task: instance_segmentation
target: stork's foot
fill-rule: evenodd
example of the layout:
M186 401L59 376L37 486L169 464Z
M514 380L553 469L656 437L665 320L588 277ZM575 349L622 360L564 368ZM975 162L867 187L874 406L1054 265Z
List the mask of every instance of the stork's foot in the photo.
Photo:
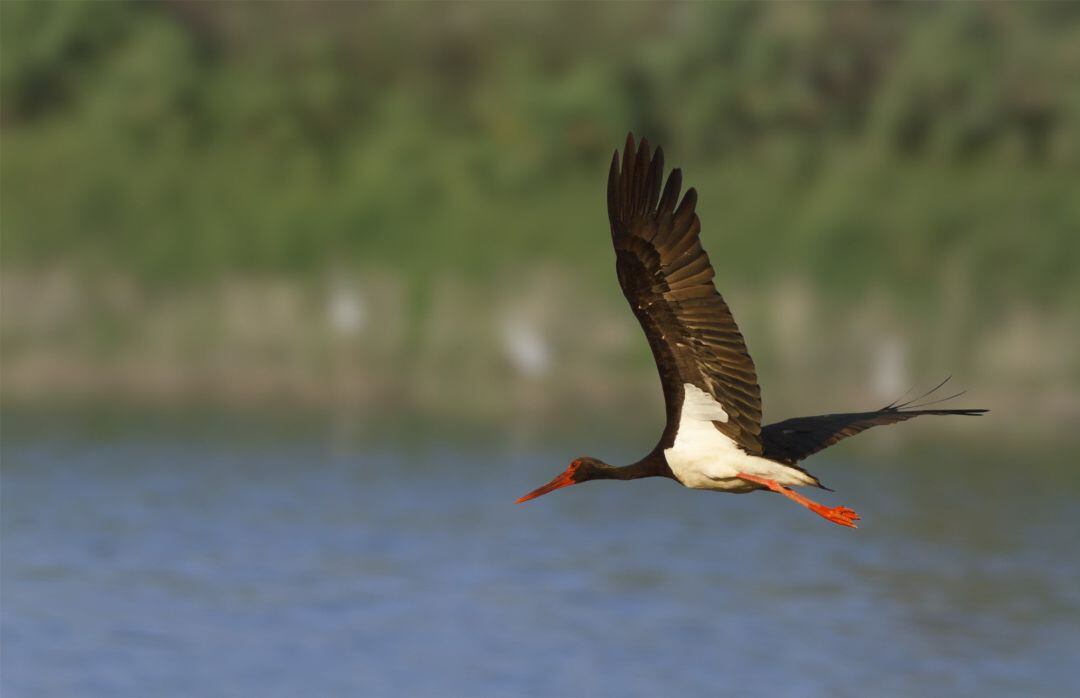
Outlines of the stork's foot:
M778 493L800 504L826 519L838 525L857 529L855 522L860 520L860 516L853 510L845 506L828 507L805 497L789 488L782 486L774 480L743 473L739 473L738 477L747 481L757 483L768 489Z
M827 507L819 505L817 508L811 507L812 510L824 518L838 525L854 528L857 528L855 522L860 520L860 516L853 510L845 506Z

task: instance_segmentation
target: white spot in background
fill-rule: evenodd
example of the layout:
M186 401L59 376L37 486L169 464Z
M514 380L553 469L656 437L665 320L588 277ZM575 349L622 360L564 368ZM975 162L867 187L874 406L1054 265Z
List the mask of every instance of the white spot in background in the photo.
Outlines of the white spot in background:
M327 314L331 326L338 334L346 336L354 336L363 331L367 323L367 310L363 299L357 291L350 286L338 285L332 290L328 299Z
M500 329L503 348L511 363L518 372L529 377L537 377L547 374L550 368L550 350L538 327L517 315L503 318Z
M909 376L906 345L901 340L894 336L883 338L875 347L872 358L872 387L877 398L888 401L894 400L909 387Z

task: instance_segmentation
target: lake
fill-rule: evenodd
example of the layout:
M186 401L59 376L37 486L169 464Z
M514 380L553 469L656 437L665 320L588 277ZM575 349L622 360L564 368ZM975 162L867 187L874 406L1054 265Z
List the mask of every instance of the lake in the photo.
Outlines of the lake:
M935 457L886 455L860 459L844 448L806 464L837 492L819 494L822 501L853 506L864 518L858 531L837 527L773 494L728 495L686 490L666 480L589 483L516 506L513 499L550 479L575 456L632 457L614 436L607 450L532 439L492 446L479 439L368 433L340 438L319 428L287 428L277 419L213 417L211 426L184 427L40 416L4 418L2 503L2 692L4 696L718 696L1061 696L1076 691L1080 641L1080 481L1063 453L1029 461L1018 455L950 456L948 441L935 441Z

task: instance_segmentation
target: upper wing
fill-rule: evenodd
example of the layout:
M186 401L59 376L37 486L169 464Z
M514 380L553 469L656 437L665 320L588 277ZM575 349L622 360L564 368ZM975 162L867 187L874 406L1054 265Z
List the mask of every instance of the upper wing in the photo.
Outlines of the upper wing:
M646 335L658 367L667 406L669 436L678 426L686 383L698 387L718 402L727 418L712 423L749 454L760 454L761 402L754 364L728 307L713 285L713 270L699 240L700 222L695 212L696 192L690 187L676 208L681 188L681 171L673 170L661 194L664 155L659 147L653 156L645 138L635 152L633 137L628 135L621 171L618 151L614 155L608 181L608 207L620 285Z
M832 414L794 418L762 427L763 455L767 458L791 465L843 439L861 432L874 426L892 424L923 415L960 415L975 416L985 413L986 409L919 409L905 410L894 405L871 412Z

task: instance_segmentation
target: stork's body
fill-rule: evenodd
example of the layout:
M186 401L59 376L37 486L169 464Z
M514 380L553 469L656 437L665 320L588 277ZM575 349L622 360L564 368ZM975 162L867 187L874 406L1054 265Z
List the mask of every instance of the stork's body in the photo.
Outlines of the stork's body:
M709 395L692 384L685 384L681 415L671 446L663 449L664 459L678 481L689 488L717 490L731 492L744 492L759 489L759 485L742 477L748 475L771 480L783 486L818 485L817 480L804 471L766 458L747 453L714 426L715 421L726 422L728 417L722 406Z
M666 427L656 447L644 458L628 466L615 467L589 457L575 459L566 471L547 484L518 500L525 501L562 487L594 479L633 479L656 476L671 477L689 488L741 493L764 489L780 493L839 525L854 527L859 515L845 507L825 507L790 490L794 486L822 486L818 479L797 465L803 458L874 425L894 423L925 414L982 414L985 410L919 409L910 402L869 412L833 414L791 419L762 427L760 390L753 362L728 307L712 283L714 273L699 238L700 222L695 212L697 195L691 187L679 202L681 171L673 170L662 190L663 154L659 148L653 155L645 139L636 150L632 135L628 137L621 170L618 151L614 155L608 181L608 206L619 283L650 344L660 374L667 414Z

